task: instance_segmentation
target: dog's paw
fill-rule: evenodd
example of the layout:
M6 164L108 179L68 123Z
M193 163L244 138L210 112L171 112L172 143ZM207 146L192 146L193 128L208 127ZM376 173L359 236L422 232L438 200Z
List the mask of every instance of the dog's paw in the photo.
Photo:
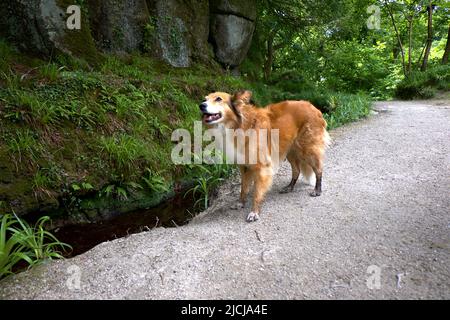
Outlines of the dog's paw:
M308 194L312 197L317 197L321 195L321 192L315 190L309 193L311 194Z
M259 220L259 214L255 212L250 212L247 216L246 221L249 222L253 222Z

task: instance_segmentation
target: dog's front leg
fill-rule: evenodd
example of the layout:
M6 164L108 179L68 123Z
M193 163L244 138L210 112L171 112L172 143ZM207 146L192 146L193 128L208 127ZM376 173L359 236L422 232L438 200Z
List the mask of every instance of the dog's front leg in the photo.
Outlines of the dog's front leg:
M273 171L271 167L267 166L268 167L263 167L255 170L254 177L255 183L255 187L252 212L249 213L246 220L249 222L258 221L260 213L261 205L267 192L270 188L272 183L273 177Z
M247 200L248 195L253 183L253 172L248 167L244 166L239 166L241 178L241 185L240 198L238 203L232 206L232 209L235 210L243 209L245 207Z

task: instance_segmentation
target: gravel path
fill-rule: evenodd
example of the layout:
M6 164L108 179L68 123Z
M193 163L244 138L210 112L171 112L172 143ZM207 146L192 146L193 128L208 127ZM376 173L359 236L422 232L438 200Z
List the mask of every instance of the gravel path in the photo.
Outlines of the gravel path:
M450 299L450 101L418 101L412 102L389 102L376 104L377 113L367 119L332 131L333 144L326 155L323 195L317 198L308 197L309 186L299 184L292 194L278 194L278 190L290 181L290 170L286 163L274 180L274 186L265 203L260 221L248 224L244 220L247 210L233 211L228 208L237 201L239 186L231 180L223 189L215 205L188 225L180 228L157 229L99 245L87 253L68 260L53 262L9 278L0 283L0 298L24 299L69 298L92 299L164 299L168 298L213 299L220 298L243 299L414 299Z

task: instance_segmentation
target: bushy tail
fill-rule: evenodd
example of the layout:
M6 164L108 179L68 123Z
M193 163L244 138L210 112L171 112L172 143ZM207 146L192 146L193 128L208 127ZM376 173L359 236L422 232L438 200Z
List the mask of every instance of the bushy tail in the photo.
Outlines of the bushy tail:
M312 167L305 161L301 160L300 163L300 167L301 173L305 182L306 183L315 186L316 180L315 174ZM324 128L324 132L322 137L323 141L322 150L322 156L325 151L331 144L331 138L327 131Z

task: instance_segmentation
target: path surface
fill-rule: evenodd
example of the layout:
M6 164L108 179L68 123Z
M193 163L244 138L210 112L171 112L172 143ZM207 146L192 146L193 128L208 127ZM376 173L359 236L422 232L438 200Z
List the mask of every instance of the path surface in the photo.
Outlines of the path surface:
M55 298L108 299L224 298L241 299L322 299L425 298L450 299L450 102L441 101L378 103L375 108L379 113L367 119L330 132L335 142L328 152L324 174L324 191L321 197L309 198L310 186L298 185L294 193L278 195L278 190L290 181L290 170L286 164L275 179L274 186L267 199L261 221L249 224L244 221L246 211L232 211L227 208L237 200L238 187L231 182L224 189L215 206L186 226L175 229L157 229L99 245L87 253L65 261L57 261L7 279L0 284L0 298L33 299ZM77 289L76 275L80 275L80 288Z

